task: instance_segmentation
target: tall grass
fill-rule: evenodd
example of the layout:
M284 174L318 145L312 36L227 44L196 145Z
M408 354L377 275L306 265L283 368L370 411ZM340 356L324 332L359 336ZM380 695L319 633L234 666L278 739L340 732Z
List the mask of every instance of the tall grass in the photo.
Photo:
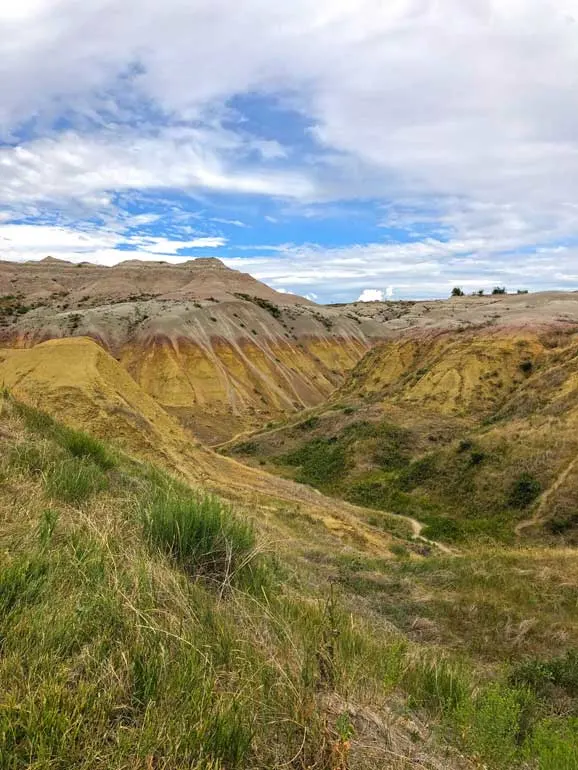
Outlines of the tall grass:
M78 504L97 492L105 490L109 484L105 475L96 464L84 458L73 457L57 460L48 467L45 475L47 492L51 498L73 504Z
M198 492L197 494L175 487L156 489L148 501L139 504L139 513L145 536L150 545L165 552L187 572L191 575L201 575L205 578L220 584L245 585L258 581L263 575L262 561L257 555L255 533L250 523L237 517L229 507L216 497Z

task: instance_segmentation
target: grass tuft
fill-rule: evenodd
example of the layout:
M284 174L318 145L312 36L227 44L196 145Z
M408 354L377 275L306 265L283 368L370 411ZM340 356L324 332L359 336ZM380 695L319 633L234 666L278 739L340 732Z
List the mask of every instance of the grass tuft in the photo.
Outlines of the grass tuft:
M199 575L218 582L239 585L256 578L262 567L256 553L256 542L253 528L249 523L238 518L229 507L214 496L187 492L180 489L170 488L158 491L153 498L140 508L140 516L146 538L150 545L165 552L191 575Z
M57 461L50 466L45 475L45 485L47 494L52 498L73 504L78 504L97 492L105 490L108 486L108 481L106 476L97 465L87 459L73 457Z

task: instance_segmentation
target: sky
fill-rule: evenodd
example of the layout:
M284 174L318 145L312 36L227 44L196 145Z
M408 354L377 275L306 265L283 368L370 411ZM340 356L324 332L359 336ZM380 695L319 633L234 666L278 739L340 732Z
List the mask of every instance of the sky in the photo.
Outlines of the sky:
M36 260L46 256L111 265L128 258L175 262L212 255L280 290L302 294L320 302L445 297L456 284L468 292L504 285L510 290L578 289L578 0L210 0L0 0L0 260Z

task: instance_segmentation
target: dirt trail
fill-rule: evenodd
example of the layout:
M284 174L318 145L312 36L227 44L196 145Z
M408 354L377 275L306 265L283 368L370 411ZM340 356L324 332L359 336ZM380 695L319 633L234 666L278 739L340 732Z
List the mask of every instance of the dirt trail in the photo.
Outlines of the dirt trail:
M456 555L457 553L455 550L439 542L425 538L421 533L426 525L425 525L414 518L405 516L398 514L389 514L394 515L410 524L414 538L434 547L446 555Z
M578 462L578 456L573 458L558 476L555 481L541 496L534 509L533 515L517 524L515 528L516 535L519 536L524 530L537 525L542 521L545 508L549 500L566 480Z

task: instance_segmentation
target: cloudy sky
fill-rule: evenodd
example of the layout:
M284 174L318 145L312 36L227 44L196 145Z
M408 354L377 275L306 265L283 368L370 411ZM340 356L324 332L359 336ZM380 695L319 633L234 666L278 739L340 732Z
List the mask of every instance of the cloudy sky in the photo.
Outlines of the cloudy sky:
M578 289L578 0L162 0L0 0L0 259L25 260L50 256L112 264L128 257L172 261L199 256L217 256L278 288L330 301L391 296L395 298L446 296L455 284L469 291L505 284L509 289Z

